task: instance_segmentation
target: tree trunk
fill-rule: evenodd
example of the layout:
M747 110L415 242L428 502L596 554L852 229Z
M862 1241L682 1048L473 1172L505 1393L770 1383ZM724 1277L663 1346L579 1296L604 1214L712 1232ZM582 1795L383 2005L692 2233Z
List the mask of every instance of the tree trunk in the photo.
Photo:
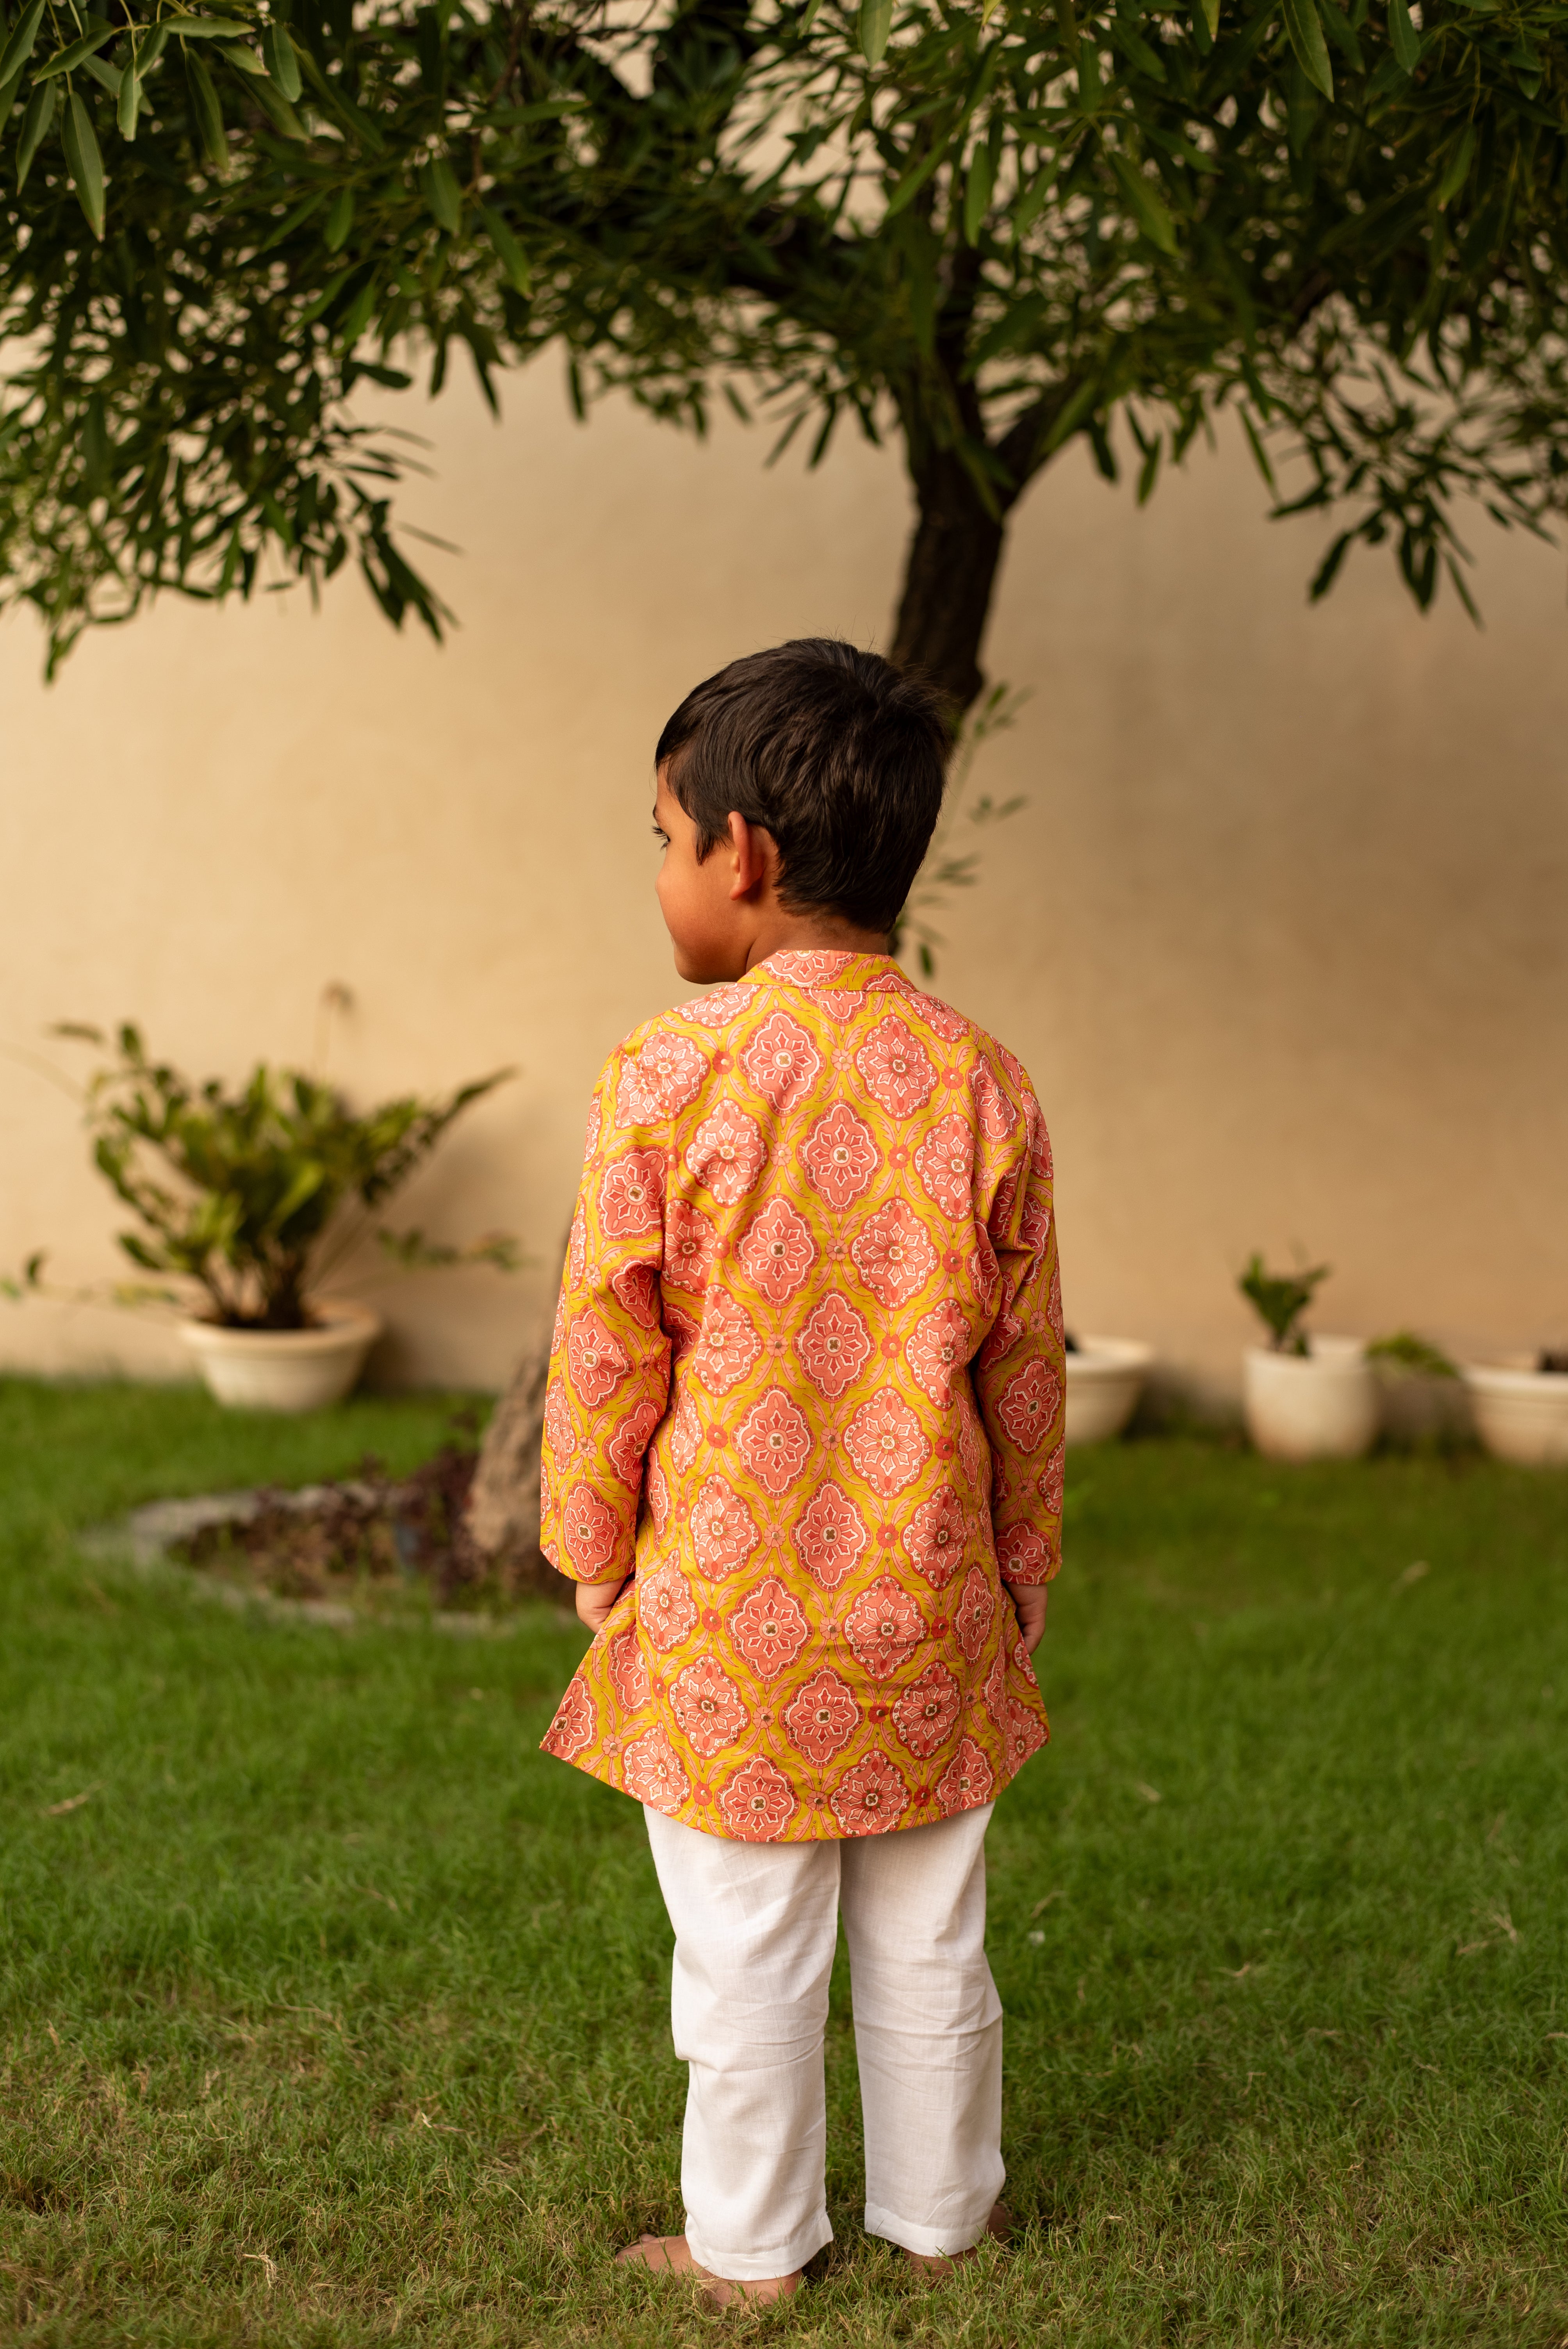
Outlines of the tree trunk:
M960 716L978 696L985 683L978 657L1004 544L1006 522L987 510L971 476L954 452L934 451L913 471L919 512L908 554L892 655L893 661L920 670L948 697Z
M1006 521L987 510L966 470L954 453L924 445L912 464L920 510L906 564L892 657L921 671L951 700L957 717L976 698L985 683L978 658L1004 544ZM540 1459L549 1353L549 1335L525 1357L498 1405L484 1441L469 1509L469 1529L485 1555L505 1560L538 1588L556 1580L538 1547ZM1000 498L1004 517L1017 493Z
M504 1568L516 1585L565 1599L570 1586L551 1566L540 1547L542 1442L554 1309L553 1295L547 1300L545 1327L539 1340L525 1354L496 1407L483 1441L467 1509L467 1528L484 1557Z

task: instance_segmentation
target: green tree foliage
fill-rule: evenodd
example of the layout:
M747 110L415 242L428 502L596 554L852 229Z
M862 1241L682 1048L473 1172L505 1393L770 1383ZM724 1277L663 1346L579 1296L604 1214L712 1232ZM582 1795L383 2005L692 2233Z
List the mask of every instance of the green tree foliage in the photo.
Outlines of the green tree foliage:
M559 342L577 405L619 386L659 416L698 429L723 398L821 459L841 420L902 440L919 507L895 643L968 702L1007 514L1028 481L1071 440L1086 437L1108 473L1130 451L1140 500L1220 409L1238 411L1282 512L1320 505L1336 523L1315 591L1356 542L1387 543L1423 605L1447 574L1464 594L1455 506L1474 497L1502 522L1541 529L1562 502L1565 472L1564 21L1553 0L1199 0L1191 5L933 0L237 0L222 16L178 13L149 0L0 0L13 10L0 60L0 596L37 605L57 658L85 622L126 617L159 588L219 597L294 574L315 585L356 558L390 618L443 616L390 529L403 445L354 419L357 383L401 385L418 365L436 389L461 344L491 399L498 373Z

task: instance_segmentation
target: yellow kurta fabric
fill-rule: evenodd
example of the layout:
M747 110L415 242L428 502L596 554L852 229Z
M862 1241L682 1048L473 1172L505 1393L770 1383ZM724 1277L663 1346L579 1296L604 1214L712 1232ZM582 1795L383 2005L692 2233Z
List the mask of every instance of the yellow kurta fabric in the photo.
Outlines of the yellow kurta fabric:
M562 1574L594 1582L634 1575L589 1651L543 1742L546 1750L698 1830L748 1839L836 1839L911 1826L990 1801L1048 1733L1039 1691L1001 1581L1048 1581L1061 1557L1064 1362L1048 1140L1022 1067L973 1023L914 987L888 957L790 951L640 1028L615 1051L597 1087L552 1348L543 1446L542 1545Z

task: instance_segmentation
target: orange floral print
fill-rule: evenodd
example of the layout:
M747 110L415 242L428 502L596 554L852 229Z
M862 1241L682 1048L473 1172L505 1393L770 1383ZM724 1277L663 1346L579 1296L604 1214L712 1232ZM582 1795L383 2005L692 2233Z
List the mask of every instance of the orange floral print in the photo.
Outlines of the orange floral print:
M615 1052L597 1089L553 1347L543 1438L542 1542L563 1574L626 1586L561 1704L545 1748L667 1815L738 1840L797 1840L893 1832L990 1801L1047 1736L1044 1709L1003 1585L1048 1581L1060 1562L1063 1356L1048 1143L1028 1081L1012 1056L879 956L789 952L647 1024Z

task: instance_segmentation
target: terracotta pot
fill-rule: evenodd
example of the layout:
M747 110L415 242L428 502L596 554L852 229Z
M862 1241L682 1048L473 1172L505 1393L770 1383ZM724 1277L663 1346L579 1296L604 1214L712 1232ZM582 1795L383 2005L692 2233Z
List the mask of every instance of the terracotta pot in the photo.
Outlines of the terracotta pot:
M1360 1340L1314 1336L1306 1357L1258 1347L1246 1348L1243 1357L1243 1404L1247 1431L1257 1450L1272 1458L1298 1462L1360 1457L1369 1450L1378 1430L1378 1389Z
M181 1338L195 1356L210 1392L224 1406L297 1413L336 1402L351 1392L382 1325L379 1317L366 1308L345 1300L328 1299L318 1303L319 1325L304 1330L264 1330L228 1328L193 1318L181 1321Z
M1498 1458L1529 1465L1568 1464L1568 1373L1536 1371L1524 1357L1514 1362L1464 1366L1462 1375L1469 1393L1476 1428L1486 1449Z
M1135 1410L1154 1349L1141 1342L1099 1336L1084 1336L1067 1356L1066 1441L1073 1446L1108 1440L1121 1433Z

